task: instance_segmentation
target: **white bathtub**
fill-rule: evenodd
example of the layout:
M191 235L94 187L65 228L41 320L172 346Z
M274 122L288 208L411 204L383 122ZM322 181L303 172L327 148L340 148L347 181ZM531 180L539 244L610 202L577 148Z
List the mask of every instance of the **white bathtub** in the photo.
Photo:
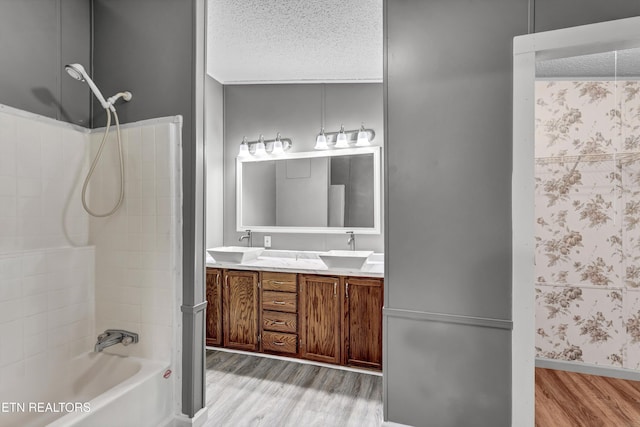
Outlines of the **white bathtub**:
M21 390L14 389L0 392L0 427L78 427L82 426L91 427L156 427L166 425L173 415L172 404L173 375L166 380L163 376L169 367L169 363L144 359L92 352L83 354L72 360L68 367L63 367L49 379Z

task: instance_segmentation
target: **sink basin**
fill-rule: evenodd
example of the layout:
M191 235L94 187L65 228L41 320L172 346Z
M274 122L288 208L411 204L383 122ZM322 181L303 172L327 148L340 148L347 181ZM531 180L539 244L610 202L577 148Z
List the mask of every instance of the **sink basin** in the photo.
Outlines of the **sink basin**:
M364 264L373 251L360 251L338 250L332 250L318 255L327 267L333 269L361 269Z
M218 247L206 250L213 257L216 262L241 263L253 260L259 257L265 248L257 247L225 246L227 247Z

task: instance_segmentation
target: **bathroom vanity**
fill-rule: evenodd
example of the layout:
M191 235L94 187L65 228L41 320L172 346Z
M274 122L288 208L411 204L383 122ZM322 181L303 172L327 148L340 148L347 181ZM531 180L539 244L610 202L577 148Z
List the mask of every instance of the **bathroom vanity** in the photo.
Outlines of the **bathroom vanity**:
M206 345L299 358L332 364L380 370L382 365L382 331L383 275L381 261L368 262L360 269L329 269L312 254L283 256L265 256L243 264L220 263L210 259L207 263L207 298Z
M207 305L206 346L218 347L297 358L338 365L382 370L382 343L383 265L382 254L374 254L370 251L356 251L355 235L367 235L368 243L374 248L382 245L374 239L381 235L381 146L368 146L303 152L291 152L275 156L243 155L236 159L235 204L235 231L242 234L239 239L245 246L230 246L208 249L206 280ZM336 250L324 252L268 250L252 247L252 232L273 233L349 236L347 247L353 250Z

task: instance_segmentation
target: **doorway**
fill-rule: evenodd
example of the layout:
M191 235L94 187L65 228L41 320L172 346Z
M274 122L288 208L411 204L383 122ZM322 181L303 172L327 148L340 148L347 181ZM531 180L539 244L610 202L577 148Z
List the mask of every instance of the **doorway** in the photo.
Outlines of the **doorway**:
M627 97L636 85L640 70L631 58L638 56L631 50L640 46L639 17L524 36L514 38L514 130L512 214L513 222L513 306L514 328L512 348L513 388L513 420L534 420L534 367L541 361L551 367L633 376L634 362L622 350L628 343L626 327L633 306L629 304L625 315L624 297L635 298L635 288L626 277L629 257L623 252L636 240L625 226L625 204L632 191L623 184L625 173L632 176L637 152L628 120L638 120L624 110L631 107L634 96ZM602 114L598 108L610 107Z
M362 6L338 1L306 6L302 16L296 16L301 10L295 1L261 2L258 8L240 4L208 1L208 72L205 77L206 201L206 247L251 245L251 240L238 240L250 228L254 246L271 246L272 251L322 251L347 248L348 235L343 231L331 233L318 227L306 232L285 230L285 224L271 223L271 212L278 213L277 197L268 198L270 210L253 208L258 219L247 219L238 206L237 193L244 202L246 194L270 195L259 184L268 181L237 179L237 159L243 139L252 156L260 140L266 141L266 151L272 155L276 139L293 141L286 155L302 153L308 158L319 152L314 146L319 133L330 135L334 131L365 128L375 129L375 145L383 146L382 35L382 8L372 13L381 21L364 29L379 29L379 36L366 35L356 28L348 33L361 37L363 44L359 48L351 43L326 41L324 37L335 37L339 33L327 31L318 17L330 14L326 19L338 25L351 26L363 13ZM301 379L309 385L307 391L322 393L325 386L338 389L343 399L332 407L335 413L319 419L350 413L339 407L369 387L378 398L381 419L381 376L375 375L369 383L361 378L363 374L264 357L255 353L226 352L223 347L207 350L207 383L212 384L227 382L228 390L207 389L207 402L210 406L209 420L219 426L215 412L227 404L234 391L238 403L226 407L243 408L257 396L251 392L265 387L277 396L284 391L284 397L296 395L289 387ZM379 228L371 233L356 233L357 248L382 252L385 245ZM269 419L282 419L289 408L257 408L249 403L246 412L239 408L234 416L250 417L263 415ZM288 179L298 179L298 185L308 170L302 167L302 172L292 171ZM295 43L283 52L274 52L282 41ZM295 354L302 346L301 341L292 339L289 343ZM347 44L357 50L359 55L341 56L348 53ZM290 328L288 338L305 327ZM316 46L303 48L309 39L316 40ZM232 426L238 419L220 418ZM339 48L337 54L326 52L333 46ZM288 318L301 319L300 310ZM347 386L361 383L378 384L369 386ZM222 43L213 43L212 38L221 37ZM320 27L316 38L313 30L319 23ZM321 13L314 13L314 7L322 7ZM346 353L340 339L341 356ZM264 311L252 318L264 318ZM261 224L249 227L240 224ZM232 325L225 317L226 326ZM212 396L223 401L212 401Z

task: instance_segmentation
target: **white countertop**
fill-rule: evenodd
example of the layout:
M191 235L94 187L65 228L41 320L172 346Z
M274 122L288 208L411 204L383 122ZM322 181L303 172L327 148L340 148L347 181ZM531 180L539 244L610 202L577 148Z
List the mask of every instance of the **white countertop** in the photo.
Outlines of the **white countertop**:
M324 252L269 250L267 249L256 259L240 263L216 262L207 252L206 267L221 268L239 270L252 270L327 275L357 276L364 277L384 277L384 255L379 253L372 254L361 269L329 269L317 255Z

